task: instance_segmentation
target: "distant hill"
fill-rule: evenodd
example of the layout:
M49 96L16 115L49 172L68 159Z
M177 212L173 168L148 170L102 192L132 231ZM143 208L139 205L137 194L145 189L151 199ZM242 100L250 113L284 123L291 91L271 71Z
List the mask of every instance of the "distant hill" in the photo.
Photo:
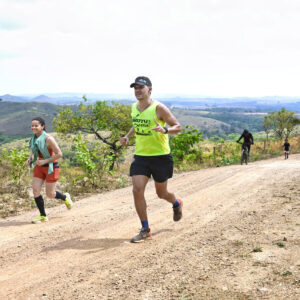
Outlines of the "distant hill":
M53 131L52 120L56 116L59 105L50 104L50 103L27 102L23 103L17 102L0 102L0 134L6 136L15 138L24 137L28 136L32 134L31 127L31 121L33 117L40 116L45 119L46 123L46 127L48 131Z
M186 110L175 108L177 109L172 109L172 112L176 117L180 124L184 126L187 125L191 125L197 128L202 131L205 137L209 137L213 135L217 135L217 136L229 134L240 130L238 128L234 128L228 123L223 122L212 118L208 118L206 112L202 111Z
M0 143L12 138L19 138L31 136L32 133L31 128L31 121L33 117L40 116L44 118L46 122L47 131L53 132L52 120L57 114L57 109L62 106L48 103L32 102L0 102ZM177 109L171 109L182 125L192 125L204 132L204 136L219 135L228 134L240 130L237 125L234 129L229 122L206 117L209 112L194 110L188 110L176 108ZM41 99L45 99L46 96L41 98Z
M199 109L212 108L231 108L235 109L237 108L253 110L270 111L277 111L284 107L285 109L300 112L300 97L279 97L275 96L271 97L222 97L206 97L183 95L178 96L172 95L164 95L154 94L153 97L171 107ZM16 102L45 102L53 104L76 105L82 102L82 98L85 94L90 104L96 101L101 101L105 100L109 102L114 101L120 102L125 104L129 104L135 101L133 94L107 94L61 93L45 93L41 95L25 95L17 96L6 94L0 97L1 101Z
M5 94L5 95L0 96L0 99L3 101L18 102L27 102L29 99L25 97L15 96L9 94Z
M52 103L53 101L53 99L45 95L40 95L38 96L33 98L32 101L33 102L41 102Z
M262 125L263 125L264 117L268 112L278 110L281 106L276 108L268 105L264 111L262 107L255 108L255 106L250 108L247 106L227 106L223 104L218 106L212 106L204 105L199 108L196 106L191 106L187 108L164 101L170 108L176 117L182 125L192 125L202 131L204 137L209 137L214 136L226 138L226 136L232 133L239 133L246 128L253 132L258 132L263 130ZM36 102L22 102L0 101L0 144L12 139L30 136L32 134L31 129L31 119L36 116L42 116L46 121L48 131L53 131L52 120L57 114L57 110L61 105L42 102L51 98L46 95L41 95L34 98ZM300 110L300 103L295 102L289 104L294 106ZM297 112L298 110L286 105L286 108ZM131 100L125 101L124 99L123 104L131 104ZM245 103L250 105L251 101ZM13 99L6 95L6 98Z
M253 132L258 132L263 131L264 116L267 115L267 112L247 112L247 108L243 110L239 108L218 108L194 109L185 109L173 107L171 109L173 113L182 125L186 125L189 124L194 126L203 132L203 136L206 137L216 136L224 138L228 135L232 133L241 133L243 129L247 129Z
M0 96L0 101L11 102L41 102L62 105L77 105L83 101L83 95L73 96L70 94L48 94L24 96L15 96L8 94ZM119 101L127 104L133 102L130 98L117 98L113 95L108 95L105 94L101 95L92 95L87 97L88 103L93 103L96 101L104 101L102 100L111 101Z
M40 102L47 103L65 105L63 104L71 105L78 104L83 101L81 97L50 97L47 95L30 96L26 97L20 96L15 96L8 94L7 94L5 95L0 96L0 100L1 98L3 102Z

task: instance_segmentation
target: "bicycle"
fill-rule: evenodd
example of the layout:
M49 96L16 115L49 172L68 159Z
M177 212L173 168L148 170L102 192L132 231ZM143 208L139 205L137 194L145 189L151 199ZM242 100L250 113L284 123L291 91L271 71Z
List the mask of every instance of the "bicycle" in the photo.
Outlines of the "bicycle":
M247 145L245 143L237 142L242 145L241 154L241 165L243 165L244 161L247 166L249 159L249 154Z

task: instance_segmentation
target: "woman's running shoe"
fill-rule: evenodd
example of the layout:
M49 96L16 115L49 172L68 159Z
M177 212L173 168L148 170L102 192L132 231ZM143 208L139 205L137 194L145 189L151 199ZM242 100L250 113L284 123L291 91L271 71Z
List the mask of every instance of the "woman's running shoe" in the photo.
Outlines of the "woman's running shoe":
M32 219L32 223L36 224L42 222L47 222L48 221L48 217L46 216L41 216L40 214L40 216L36 218L33 220Z
M73 203L72 201L69 193L65 193L66 198L64 202L65 202L66 207L70 210L72 208L73 204Z

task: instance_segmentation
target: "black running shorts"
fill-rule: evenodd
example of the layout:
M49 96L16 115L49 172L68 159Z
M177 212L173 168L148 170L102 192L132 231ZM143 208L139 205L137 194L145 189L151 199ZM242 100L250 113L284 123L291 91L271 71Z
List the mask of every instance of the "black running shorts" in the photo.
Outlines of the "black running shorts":
M151 156L144 156L134 155L134 160L131 165L130 170L130 176L137 175L144 175L150 178L152 174L152 176L155 181L160 183L167 180L173 176L173 159L170 153L169 155Z

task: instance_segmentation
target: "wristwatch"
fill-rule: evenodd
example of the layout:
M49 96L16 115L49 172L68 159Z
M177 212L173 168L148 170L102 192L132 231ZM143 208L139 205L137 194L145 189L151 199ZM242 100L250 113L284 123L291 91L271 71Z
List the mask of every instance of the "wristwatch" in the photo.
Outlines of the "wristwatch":
M163 127L165 130L164 134L167 134L168 132L168 128L167 127Z

